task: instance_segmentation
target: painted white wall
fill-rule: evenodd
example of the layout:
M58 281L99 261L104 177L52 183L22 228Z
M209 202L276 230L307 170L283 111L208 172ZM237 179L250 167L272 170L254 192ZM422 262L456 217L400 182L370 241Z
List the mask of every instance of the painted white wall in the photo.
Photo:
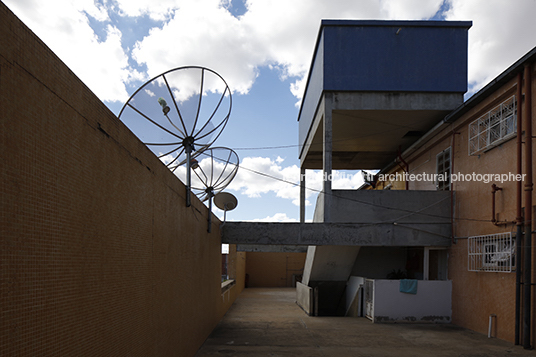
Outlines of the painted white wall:
M347 312L355 298L358 298L358 295L357 295L360 285L364 284L366 278L363 277L351 276L348 281L347 283L346 292L346 310Z
M313 306L313 289L304 284L297 282L296 285L296 293L297 293L296 297L298 305L309 315L311 315L313 311L312 312Z
M423 322L450 323L452 315L452 281L430 281L418 280L417 294L409 294L399 292L400 280L374 280L374 292L373 296L374 302L373 318L374 322Z

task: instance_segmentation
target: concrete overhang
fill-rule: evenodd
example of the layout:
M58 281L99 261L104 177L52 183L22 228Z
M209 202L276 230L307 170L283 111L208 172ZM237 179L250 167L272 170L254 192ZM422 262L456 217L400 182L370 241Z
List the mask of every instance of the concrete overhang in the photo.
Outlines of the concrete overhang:
M332 161L333 169L376 169L384 167L396 156L398 152L406 149L444 117L463 102L463 94L411 93L347 92L331 92L332 140ZM304 143L301 159L301 167L307 169L323 169L323 144L324 140L323 119L326 114L323 110L325 101L325 92L321 99L321 104L310 127Z
M445 230L433 224L428 225L396 222L371 224L367 223L271 223L260 222L227 222L223 228L222 243L234 244L263 245L332 245L377 246L450 246L451 242L450 237L444 235Z

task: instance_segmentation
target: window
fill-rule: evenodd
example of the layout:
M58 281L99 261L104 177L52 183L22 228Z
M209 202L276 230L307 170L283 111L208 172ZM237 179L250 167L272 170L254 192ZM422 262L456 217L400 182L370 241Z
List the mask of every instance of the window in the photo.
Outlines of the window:
M508 99L485 114L476 120L469 124L469 155L476 155L482 152L490 149L515 136L517 129L516 106L516 98L513 96Z
M436 156L436 174L437 172L436 181L436 186L437 190L450 190L451 168L451 150L452 149L448 148L443 151Z
M515 261L515 242L512 237L512 233L502 233L498 234L468 237L468 271L509 272L514 271Z

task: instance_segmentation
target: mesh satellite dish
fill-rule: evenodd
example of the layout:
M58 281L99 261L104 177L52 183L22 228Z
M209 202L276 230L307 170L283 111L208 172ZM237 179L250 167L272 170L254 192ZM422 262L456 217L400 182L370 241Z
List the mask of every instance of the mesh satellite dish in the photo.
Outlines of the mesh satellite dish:
M217 194L225 189L235 177L239 167L239 158L235 151L231 149L223 147L216 147L207 149L199 153L196 157L192 159L191 167L194 174L194 178L192 184L192 189L203 202L208 201L209 212L208 219L208 230L210 233L211 227L212 198Z
M220 192L214 196L214 204L220 209L224 211L224 220L223 224L225 224L226 220L226 212L229 211L233 210L237 207L238 203L237 198L233 195L231 193L225 192Z
M231 90L223 78L216 72L207 68L194 66L176 68L163 73L145 83L130 97L121 110L119 118L173 171L186 163L186 184L187 190L186 205L190 207L191 175L190 163L193 159L213 144L225 127L230 115L232 104Z

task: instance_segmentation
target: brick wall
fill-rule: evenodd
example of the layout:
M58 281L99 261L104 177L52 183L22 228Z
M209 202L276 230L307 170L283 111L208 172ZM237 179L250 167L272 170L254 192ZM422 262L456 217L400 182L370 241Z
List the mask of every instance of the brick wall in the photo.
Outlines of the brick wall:
M492 213L492 201L491 186L493 182L503 189L496 194L496 212L500 221L516 221L516 181L498 182L458 181L453 183L454 197L454 216L453 232L457 241L448 250L448 278L453 281L452 300L452 323L487 335L490 313L495 315L492 336L514 343L515 331L515 272L480 272L468 271L468 244L467 237L488 234L516 232L516 226L512 224L496 226L491 223ZM414 154L406 159L415 170L413 173L436 173L436 155L453 144L453 132L457 133L454 140L453 153L453 172L467 174L477 173L488 174L516 173L516 137L479 155L468 156L469 134L468 125L516 93L517 79L513 78L503 86L489 95L455 122L426 143ZM429 182L410 182L410 189L435 189L434 184ZM531 304L534 306L535 297L533 293ZM532 340L536 332L532 326ZM533 77L533 94L536 83ZM534 146L532 155L536 154ZM533 277L535 269L533 264Z
M97 98L39 39L0 2L0 285L0 356L188 356L194 354L221 317L220 272L221 251L219 221L214 217L212 235L206 232L207 208L195 198L191 208L185 208L185 187Z
M269 252L248 252L247 256L245 272L248 276L248 287L291 287L293 275L302 275L305 263L306 253L291 253Z

